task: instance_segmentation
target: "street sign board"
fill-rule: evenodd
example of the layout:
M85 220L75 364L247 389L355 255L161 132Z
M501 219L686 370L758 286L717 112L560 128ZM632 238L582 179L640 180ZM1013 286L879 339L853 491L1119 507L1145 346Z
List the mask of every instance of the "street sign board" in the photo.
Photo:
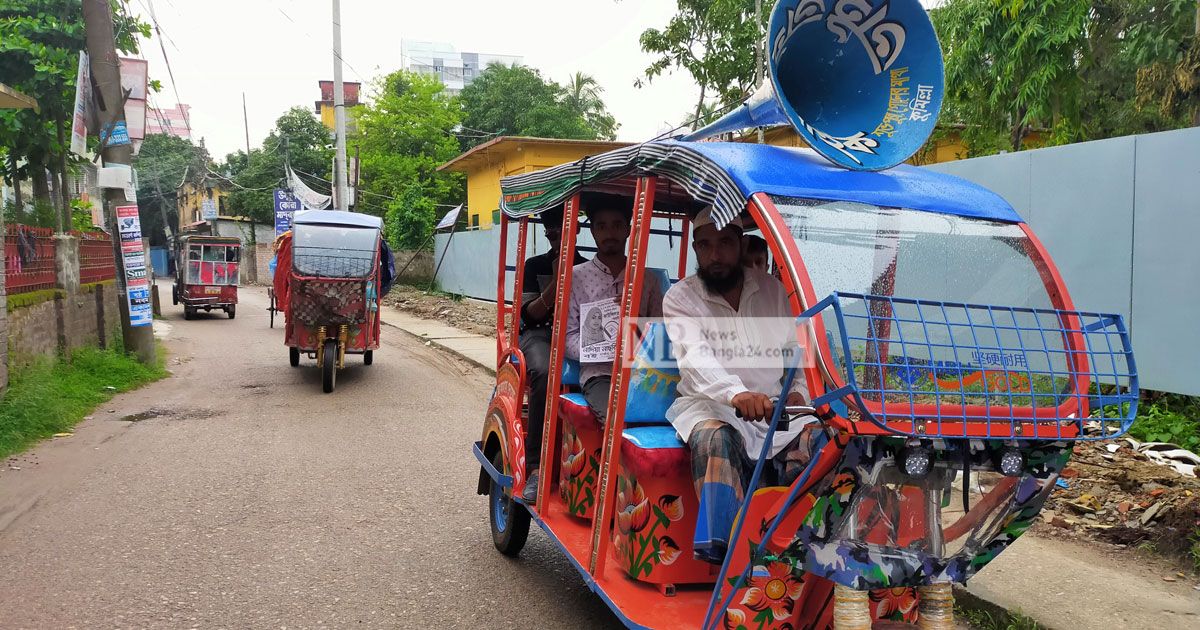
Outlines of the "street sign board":
M201 204L201 219L205 221L214 220L218 218L218 208L215 200L209 199L204 199Z
M275 232L277 236L291 229L294 213L301 210L300 203L291 192L277 188L274 192L275 226Z

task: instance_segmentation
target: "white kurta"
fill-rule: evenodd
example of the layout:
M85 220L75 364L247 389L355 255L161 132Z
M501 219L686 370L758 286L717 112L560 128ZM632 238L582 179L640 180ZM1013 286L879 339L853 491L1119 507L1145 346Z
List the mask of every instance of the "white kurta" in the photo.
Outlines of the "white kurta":
M741 434L750 459L759 458L769 422L752 422L737 418L732 403L733 396L748 391L774 396L780 394L785 373L785 360L770 360L776 350L794 343L795 327L784 287L778 280L760 271L747 269L739 305L736 311L720 296L709 293L698 276L690 276L674 285L663 298L663 314L681 374L677 397L666 416L685 443L696 424L714 418L732 426ZM776 431L769 454L773 458L800 434L803 425L795 422L791 431ZM791 389L809 399L803 372L798 370ZM745 355L761 352L761 361Z

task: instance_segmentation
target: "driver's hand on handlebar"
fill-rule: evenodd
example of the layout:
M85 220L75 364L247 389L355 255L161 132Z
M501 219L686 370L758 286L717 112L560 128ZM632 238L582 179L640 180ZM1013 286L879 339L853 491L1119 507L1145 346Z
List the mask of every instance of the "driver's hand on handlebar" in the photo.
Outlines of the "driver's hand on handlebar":
M732 399L732 404L742 419L757 422L763 421L770 418L774 405L770 397L765 394L747 391L735 395Z

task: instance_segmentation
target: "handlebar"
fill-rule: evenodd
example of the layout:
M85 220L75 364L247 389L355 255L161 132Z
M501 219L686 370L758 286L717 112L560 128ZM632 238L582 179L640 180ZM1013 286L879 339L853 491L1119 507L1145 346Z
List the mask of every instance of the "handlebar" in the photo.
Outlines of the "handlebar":
M783 414L777 426L777 430L782 431L786 431L790 430L790 425L792 421L798 417L816 414L816 409L808 405L790 405L784 407ZM742 415L740 411L735 409L735 416L740 419ZM770 400L774 404L778 401L778 397L771 397Z

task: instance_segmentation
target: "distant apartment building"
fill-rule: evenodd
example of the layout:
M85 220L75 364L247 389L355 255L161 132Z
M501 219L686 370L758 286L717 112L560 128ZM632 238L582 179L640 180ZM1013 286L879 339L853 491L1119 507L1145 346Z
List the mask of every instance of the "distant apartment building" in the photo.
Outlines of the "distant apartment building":
M505 65L519 64L523 63L523 58L519 56L457 51L452 44L438 42L401 41L402 62L407 70L437 77L450 94L457 94L474 80L489 64L498 63Z
M179 104L174 108L147 108L146 135L157 134L170 135L190 140L191 136L188 120L190 105L184 104Z
M321 80L319 84L322 99L315 102L315 112L326 127L331 130L335 129L334 80ZM353 118L350 114L350 109L360 103L360 94L361 84L357 82L343 82L343 89L344 104L347 109L347 128L348 132L353 130L354 124Z

